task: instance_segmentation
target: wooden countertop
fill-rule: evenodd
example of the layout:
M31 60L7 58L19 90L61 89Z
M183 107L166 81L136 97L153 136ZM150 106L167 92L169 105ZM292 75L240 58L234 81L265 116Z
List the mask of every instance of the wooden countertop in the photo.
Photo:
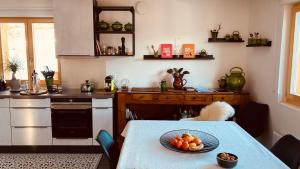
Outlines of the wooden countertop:
M18 92L10 92L9 90L1 91L0 92L0 99L6 98L27 99L32 99L51 98L100 98L98 99L112 98L114 97L114 93L110 92L106 92L103 90L96 90L92 93L83 93L79 90L81 89L70 89L66 90L62 90L64 91L60 94L52 93L54 94L46 93L48 94L36 95L20 95L20 93Z

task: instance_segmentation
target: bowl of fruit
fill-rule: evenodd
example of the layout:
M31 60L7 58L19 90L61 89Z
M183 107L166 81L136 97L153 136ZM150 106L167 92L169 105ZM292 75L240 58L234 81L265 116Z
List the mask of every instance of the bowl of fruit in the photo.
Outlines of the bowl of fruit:
M180 130L176 130L170 131L164 134L160 137L160 143L166 148L173 151L185 153L201 153L211 151L218 147L219 143L218 139L212 135L201 131L193 130L182 129Z

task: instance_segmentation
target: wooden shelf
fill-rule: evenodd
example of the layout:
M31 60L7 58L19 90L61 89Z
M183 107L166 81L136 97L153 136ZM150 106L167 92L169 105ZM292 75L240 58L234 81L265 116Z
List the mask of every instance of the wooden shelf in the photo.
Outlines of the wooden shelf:
M267 44L263 45L258 45L256 44L250 45L249 44L245 46L248 47L271 47L272 45L272 41L269 41Z
M135 54L135 11L133 6L96 6L95 7L96 3L94 3L94 44L95 56L105 56L103 55L100 55L99 49L97 45L97 42L102 43L100 39L102 38L102 37L98 35L105 34L115 35L118 34L120 35L125 34L131 35L132 39L132 55L125 55L128 56L134 56ZM100 13L104 11L127 11L131 12L132 16L131 17L131 22L133 27L133 31L121 31L105 30L107 31L97 29L96 24L96 23L100 22ZM122 56L120 55L105 55L106 56ZM117 46L112 44L111 44L111 46Z
M230 39L228 40L224 38L218 38L216 39L210 38L209 37L208 42L218 42L233 43L241 43L245 41L243 39L237 40Z
M134 56L133 54L129 55L98 55L96 56L102 57L103 56L116 57L121 57Z
M134 34L134 32L130 31L113 31L111 30L107 31L99 30L100 31L95 31L95 34Z
M214 60L215 58L214 59L213 55L202 56L200 55L196 55L195 58L183 58L183 55L179 55L179 58L176 57L176 55L173 55L173 58L161 58L161 56L160 54L158 58L153 57L155 56L153 55L144 55L144 60Z

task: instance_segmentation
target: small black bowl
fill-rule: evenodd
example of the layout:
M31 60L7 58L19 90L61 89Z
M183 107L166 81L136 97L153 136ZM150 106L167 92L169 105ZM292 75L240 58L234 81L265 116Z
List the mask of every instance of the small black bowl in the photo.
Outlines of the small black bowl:
M224 152L222 152L230 155L230 156L234 156L235 158L235 160L222 160L224 159L220 158L220 155L223 153L219 153L217 156L217 159L218 165L224 168L232 168L236 166L238 161L238 157L235 155L230 153Z

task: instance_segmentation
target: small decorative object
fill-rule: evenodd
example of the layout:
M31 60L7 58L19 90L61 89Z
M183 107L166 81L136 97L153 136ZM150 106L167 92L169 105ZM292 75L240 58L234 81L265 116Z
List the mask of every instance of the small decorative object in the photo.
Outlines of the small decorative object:
M237 41L238 40L242 39L241 38L239 31L234 31L232 34L232 39Z
M211 30L211 35L212 39L216 39L215 40L218 38L218 34L221 29L221 24L219 24L218 27L218 29L215 29Z
M129 80L127 79L122 79L120 83L121 87L121 90L124 91L128 91L129 84Z
M33 70L32 77L32 89L33 93L38 93L40 89L40 80L38 74L35 70Z
M154 57L157 58L159 57L158 50L155 50L154 45L151 45L151 49L152 47Z
M207 56L207 53L205 49L202 49L199 54L199 55L203 57Z
M223 76L218 80L219 88L224 89L228 88L227 87L227 80L226 76Z
M112 26L111 26L113 31L122 31L123 27L123 25L119 22L117 21L113 23Z
M97 23L96 27L98 28L96 29L103 30L108 30L109 28L109 23L108 23L103 20L102 21Z
M88 80L86 80L85 83L81 84L81 92L93 92L95 87L95 84L91 82Z
M168 91L167 84L167 82L164 78L160 83L160 88L162 92Z
M121 49L121 54L124 55L126 54L125 48L126 50L125 45L125 37L122 37L121 40L122 44Z
M128 23L124 25L124 27L125 31L130 32L134 31L133 30L133 25L130 23Z
M172 44L161 44L161 58L172 58Z
M7 89L7 85L6 81L1 77L3 76L0 76L0 91L6 90Z
M224 37L225 40L230 40L231 39L231 35L230 34L226 34Z
M195 58L195 44L183 44L183 57L186 58Z
M256 42L255 40L255 44L257 45L261 45L261 41L259 32L254 32Z
M188 71L183 71L183 68L177 69L178 68L174 68L172 69L168 69L167 72L168 73L172 75L174 79L173 84L173 86L175 89L182 90L187 81L185 80L187 79L183 79L184 75L186 74L190 74L190 72Z
M51 93L58 91L54 88L53 89L54 81L54 77L55 71L49 69L47 65L46 68L43 72L42 70L41 72L43 75L45 79L48 92Z
M227 79L226 82L228 90L229 89L233 91L237 91L237 92L242 90L246 82L245 77L244 78L245 74L246 73L244 73L242 68L238 67L234 67L230 69L230 76L226 75Z
M18 70L21 69L21 65L18 60L14 59L9 61L7 66L6 69L12 72L12 78L10 83L11 89L10 91L13 92L19 92L20 90L20 83L18 79L16 79L15 75Z
M249 35L248 41L248 45L252 45L256 43L255 41L254 43L254 36L251 32Z

